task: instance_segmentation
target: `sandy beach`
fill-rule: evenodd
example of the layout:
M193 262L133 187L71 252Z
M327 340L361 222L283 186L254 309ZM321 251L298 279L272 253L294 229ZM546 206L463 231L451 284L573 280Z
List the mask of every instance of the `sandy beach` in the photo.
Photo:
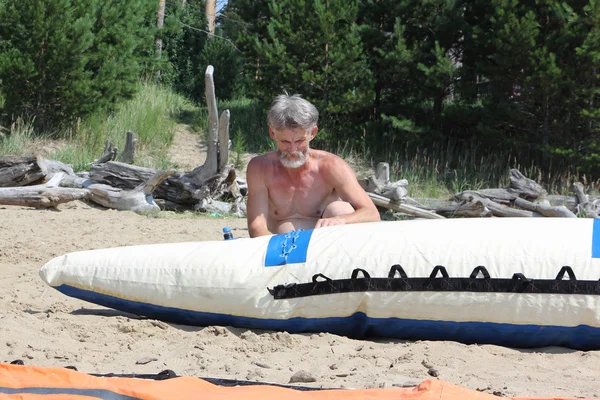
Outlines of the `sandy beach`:
M127 211L108 210L78 201L63 204L53 211L0 205L0 362L23 361L26 365L49 366L73 366L82 372L98 374L155 374L169 368L179 375L288 384L292 376L300 371L306 372L316 381L297 385L330 388L369 388L411 386L437 375L438 379L500 396L567 397L600 397L600 351L581 352L559 347L526 350L487 345L468 345L452 342L377 340L355 340L330 334L289 334L285 332L255 331L230 327L202 327L178 325L138 317L68 297L49 287L39 277L38 271L49 259L74 251L142 244L213 240L222 240L222 228L229 225L236 237L249 237L245 219L202 217L186 214L161 213L161 217L146 217ZM204 162L206 152L196 136L183 127L176 134L169 155L182 169L190 170Z
M74 366L80 371L90 373L156 373L169 368L179 375L246 380L287 384L297 371L307 371L316 381L303 386L361 388L412 385L431 378L430 370L435 369L442 380L501 396L535 396L600 397L600 352L573 351L565 348L515 349L489 345L467 345L451 342L380 340L356 340L329 334L289 334L284 332L254 331L229 327L193 327L140 318L64 296L41 281L37 273L42 265L53 257L74 251L136 244L207 240L220 240L222 227L231 226L236 237L248 237L245 219L202 218L189 216L145 217L131 212L100 209L81 202L72 202L60 206L57 210L43 210L6 206L0 208L0 362L9 362L20 359L27 365L54 366Z

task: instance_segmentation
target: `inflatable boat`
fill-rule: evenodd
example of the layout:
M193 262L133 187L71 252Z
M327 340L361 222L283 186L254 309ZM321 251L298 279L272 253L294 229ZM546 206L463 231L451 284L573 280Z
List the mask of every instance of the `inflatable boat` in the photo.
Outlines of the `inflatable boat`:
M562 346L583 350L600 349L600 220L568 218L482 218L474 219L421 220L367 223L295 231L285 234L231 240L142 245L76 252L54 258L41 268L40 275L45 282L66 295L118 310L174 323L205 326L214 325L298 332L327 332L357 338L378 336L411 340L441 340L520 347Z

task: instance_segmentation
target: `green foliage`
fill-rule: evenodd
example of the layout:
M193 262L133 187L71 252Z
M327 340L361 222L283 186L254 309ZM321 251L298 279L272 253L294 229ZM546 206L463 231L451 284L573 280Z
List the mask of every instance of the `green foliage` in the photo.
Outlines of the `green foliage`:
M229 109L231 114L230 125L230 132L239 132L243 138L245 150L253 152L260 152L271 149L273 145L268 133L268 127L266 121L266 110L263 105L259 101L246 98L240 98L234 100L218 101L218 107L221 113L224 109Z
M266 13L268 23L255 29L264 28L264 36L254 38L252 47L248 46L246 50L247 62L258 66L255 71L257 79L253 83L260 93L260 100L267 105L273 97L285 90L290 93L299 93L317 105L323 117L321 126L325 128L342 123L348 116L361 111L365 102L369 102L372 96L371 85L371 75L364 55L357 24L355 22L358 9L358 1L328 0L299 1L291 0L271 1L263 5L259 12ZM240 41L245 44L250 43L248 39Z
M125 3L117 0L98 0L95 6L95 23L92 29L94 37L86 69L93 72L92 87L95 93L94 102L94 107L111 109L119 100L131 98L139 86L139 79L142 71L152 65L154 58L154 41L156 30L154 22L156 10L152 5L145 1L129 1Z
M85 68L89 58L88 52L93 43L92 27L94 20L87 12L92 5L90 1L80 1L76 5L70 0L29 1L7 0L0 5L0 79L2 83L2 90L5 94L4 115L8 121L21 115L33 117L36 125L43 127L84 115L94 104L94 96L90 95L92 71Z
M220 100L231 100L235 93L242 68L242 57L230 42L218 37L212 37L206 44L200 55L199 60L200 64L205 66L212 65L214 68L213 80L217 91L217 95ZM204 85L202 87L204 91Z
M187 2L184 8L180 2L169 2L166 7L165 26L161 36L163 40L163 56L168 62L170 66L167 74L162 78L164 82L170 84L176 91L196 101L204 100L204 75L206 67L201 60L201 54L207 40L207 35L204 31L207 23L203 4L199 2Z
M181 2L167 4L165 27L163 34L165 57L170 65L168 72L163 78L164 82L171 84L174 89L197 102L204 102L205 90L205 72L208 65L212 65L214 69L213 77L219 99L227 100L233 97L237 89L243 62L243 58L232 42L222 37L219 29L213 37L209 38L206 29L207 22L203 2L187 2L183 8Z
M594 140L598 135L600 81L598 77L600 38L600 7L597 0L565 1L467 0L366 0L347 2L310 0L260 1L239 0L233 3L224 19L225 29L246 56L244 71L249 93L264 105L283 90L301 93L317 105L322 114L317 145L331 149L348 147L369 156L384 157L387 149L404 146L409 153L432 145L454 143L458 152L476 143L482 152L503 151L544 169L569 168L569 163L579 163L582 171L600 174L600 165L596 162Z
M118 149L124 149L127 130L132 130L137 137L135 165L158 168L166 168L170 166L166 160L167 150L172 141L175 131L176 120L183 111L192 107L184 98L167 88L148 83L138 84L134 98L119 104L114 111L108 114L101 110L76 124L67 132L68 144L52 156L63 162L74 165L78 170L85 170L89 164L100 156L106 140L110 140Z
M371 160L391 161L397 173L422 179L425 191L448 191L499 183L508 168L519 166L538 176L563 182L556 171L565 170L578 176L600 177L600 0L425 0L237 0L228 4L225 13L218 18L217 36L207 39L204 2L168 2L164 29L158 33L163 40L163 59L154 60L156 3L134 0L126 2L91 0L0 0L0 97L4 120L10 122L21 116L39 129L85 120L72 129L100 148L109 132L93 138L92 131L105 129L81 127L106 119L102 111L135 94L138 76L159 67L161 81L198 103L204 102L204 75L207 65L213 65L219 111L230 109L235 150L262 151L271 148L265 120L266 110L274 96L282 92L299 93L316 104L321 114L315 146ZM149 126L141 127L133 119L113 131L152 131L150 126L162 124L151 114L159 112L149 107L149 113L135 116ZM205 127L205 109L199 110L197 126ZM5 129L3 147L9 138L21 129ZM97 157L98 147L85 157Z
M0 131L0 154L7 155L19 155L27 153L33 148L37 147L44 140L35 135L33 124L31 120L28 121L18 117L13 124L7 129L4 132Z
M0 5L0 78L5 99L3 114L5 121L9 122L22 115L32 117L36 127L40 130L69 124L102 108L111 109L119 99L132 97L141 71L142 64L146 63L153 41L153 30L148 20L151 16L152 6L142 0L124 2L96 0L35 0L31 1L5 0Z
M238 129L233 136L232 142L233 142L232 152L234 168L240 170L244 168L243 154L246 149L246 145L244 136L242 133L241 129Z

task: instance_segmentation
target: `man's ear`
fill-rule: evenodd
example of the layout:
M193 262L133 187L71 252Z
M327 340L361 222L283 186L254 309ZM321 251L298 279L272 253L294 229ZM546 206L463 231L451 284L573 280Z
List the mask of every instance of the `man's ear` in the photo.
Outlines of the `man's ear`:
M271 127L269 127L269 134L272 140L276 141L276 137L275 133Z
M310 140L314 139L315 135L316 136L318 129L318 128L319 127L315 126L311 129L310 136Z

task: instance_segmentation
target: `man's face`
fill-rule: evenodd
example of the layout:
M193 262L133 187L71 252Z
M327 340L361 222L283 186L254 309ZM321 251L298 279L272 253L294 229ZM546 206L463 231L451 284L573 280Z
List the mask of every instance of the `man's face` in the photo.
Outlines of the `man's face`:
M301 128L280 130L276 130L270 129L271 136L277 144L277 149L280 160L284 167L289 168L298 168L304 165L308 157L310 149L309 142L314 137L313 130L316 134L316 126L315 128L307 130Z

